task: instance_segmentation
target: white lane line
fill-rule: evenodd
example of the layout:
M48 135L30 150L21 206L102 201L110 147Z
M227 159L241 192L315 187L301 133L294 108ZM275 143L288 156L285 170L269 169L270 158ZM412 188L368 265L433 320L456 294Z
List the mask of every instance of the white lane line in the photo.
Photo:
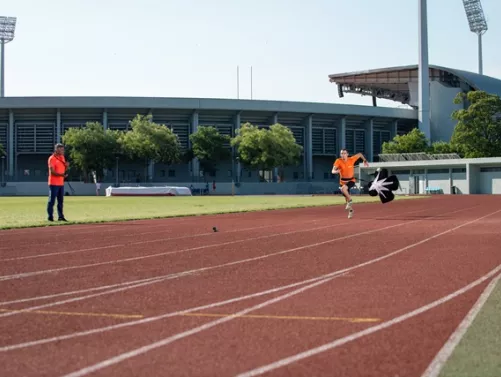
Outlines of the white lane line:
M62 267L60 268L6 275L0 276L0 282L8 280L17 279L50 273L94 267L112 264L122 263L163 256L185 252L205 249L241 243L280 236L305 232L320 230L334 227L338 227L350 225L350 223L344 221L339 223L334 223L324 226L307 229L294 230L294 231L278 233L232 241L183 249L172 251L139 256L103 262L72 266ZM156 242L160 242L165 240L159 239L155 240L141 241L133 243L118 245L116 247L135 245ZM359 223L373 221L370 219L365 219ZM463 209L454 212L464 211L471 208ZM397 224L399 226L406 224ZM96 250L100 248L95 248Z
M121 354L84 368L64 376L65 377L79 377L113 365L171 343L179 339L196 334L222 323L228 322L238 316L243 315L278 301L282 301L283 295L263 303L243 310L230 317L226 317L213 321L207 323L203 325L136 349ZM405 315L395 318L391 320L328 344L315 348L264 367L258 368L242 375L239 377L250 377L256 373L261 374L267 371L283 366L282 363L291 363L309 356L340 345L379 330L393 325L449 300L464 292L472 288L463 288L455 293ZM501 210L496 211L432 236L393 252L385 256L362 264L358 266L342 270L340 273L346 273L356 268L373 263L378 260L386 259L395 254L422 244L436 238L501 212ZM484 280L501 270L501 264L496 269L492 271L479 280ZM320 281L317 285L323 284L328 279ZM466 287L472 286L473 283Z
M157 342L134 350L109 359L97 364L87 367L75 372L66 375L63 377L79 377L121 362L127 359L147 352L159 347L164 346L178 340L200 332L229 321L233 319L251 312L284 300L332 280L334 277L324 279L300 288L269 300L262 303L238 312L231 316L221 318L184 332L180 333Z
M501 278L501 274L491 281L470 311L444 345L422 375L422 377L437 377L461 340L492 293Z
M443 304L467 292L501 271L501 265L498 265L496 268L472 283L450 294L406 314L399 316L375 326L373 326L361 331L325 344L269 364L237 375L237 377L248 377L257 376L277 369L335 348L376 332L385 329L423 313Z
M20 299L9 301L0 302L0 306L3 305L8 305L26 302L46 299L82 293L84 293L111 288L119 287L141 283L145 282L156 281L162 281L170 278L172 276L177 274L169 274L167 275L161 275L145 279L141 279L127 282L110 285L102 286L74 291L64 292L56 294L49 295L37 296L29 298ZM422 212L426 210L420 210L418 211L412 211L403 214ZM472 207L466 209L454 211L450 212L452 213L459 212L465 210L473 208ZM116 291L112 291L108 293L112 293ZM418 221L423 221L421 220L415 220Z
M0 262L4 262L39 258L43 257L63 255L98 250L105 249L122 247L124 246L137 244L137 242L130 242L132 243L116 244L91 248L48 253L2 259L0 259ZM289 223L275 224L271 224L255 227L244 228L240 229L225 231L223 232L224 234L241 232L266 228L272 228L276 227L297 225L297 222L287 222ZM208 232L206 233L201 233L169 238L162 238L161 241L170 241L207 236L214 235L214 232ZM127 235L124 237L135 237L140 235L155 234L159 234L159 232L146 232L148 233L143 233ZM323 219L319 220L312 220L301 223L300 225L319 222L328 219ZM149 240L145 242L154 242L157 240Z
M37 310L43 308L55 306L70 302L80 301L89 298L100 296L134 288L137 286L142 286L159 282L169 279L176 278L193 273L206 271L217 268L221 268L230 265L248 262L253 260L266 258L268 256L260 256L262 257L253 258L229 263L229 264L208 267L196 270L187 271L177 274L169 275L151 282L103 292L95 294L47 304L23 309L17 312L0 314L0 317L15 315L26 311ZM296 284L305 284L309 282L333 276L350 271L387 258L405 250L404 248L390 254L341 270L336 271L322 276L304 281ZM144 319L137 322L129 322L119 326L130 326L164 318L179 314L202 309L199 307L186 310L182 312L177 312ZM82 336L94 333L93 331L101 332L105 329L111 330L120 327L109 327L82 332ZM283 251L273 254L275 255L315 246L318 244L313 244ZM63 337L49 338L50 339L58 339L56 340L68 339L75 336L69 335ZM396 225L398 226L411 224L416 222L423 221L423 219ZM0 348L0 351L4 350L8 350L16 345ZM27 343L35 345L44 340L38 340L40 341L29 342ZM205 308L223 305L222 303L217 303ZM250 297L245 295L244 298L236 298L237 301ZM368 233L378 231L374 230L362 233ZM348 237L355 237L361 234L356 234ZM462 211L463 210L451 211L451 213ZM383 230L387 228L381 228L379 230ZM225 305L229 301L224 301ZM345 239L345 236L340 239ZM290 284L287 288L291 287Z
M414 221L390 226L362 232L346 236L335 238L330 240L285 250L256 257L234 261L223 264L169 274L161 278L134 285L94 294L40 305L33 307L17 310L19 311L1 313L0 317L6 317L20 314L24 312L55 306L82 300L114 293L127 290L134 288L152 284L162 281L176 278L187 275L226 267L250 262L267 258L274 256L315 247L329 243L354 237L365 234L368 234L405 225L421 221L423 220L416 220Z

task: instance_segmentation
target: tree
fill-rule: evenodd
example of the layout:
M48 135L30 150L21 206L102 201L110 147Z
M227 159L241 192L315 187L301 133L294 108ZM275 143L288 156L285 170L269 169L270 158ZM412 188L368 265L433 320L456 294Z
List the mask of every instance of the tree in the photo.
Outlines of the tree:
M280 124L273 124L269 129L259 128L247 122L239 129L235 138L233 138L231 144L236 147L239 158L242 163L252 168L267 171L277 168L281 170L286 166L297 164L300 159L302 151L302 147L297 144L292 131L288 128Z
M121 131L106 130L99 122L88 122L84 128L69 128L62 137L62 141L67 147L69 156L71 159L71 164L82 170L86 177L91 171L95 171L98 179L103 179L103 169L110 169L114 166L116 153L120 153L120 143Z
M143 159L146 163L152 161L169 165L179 162L181 155L181 148L179 140L176 134L170 129L164 125L160 125L153 122L151 116L138 115L130 122L131 130L122 135L121 142L122 146L127 156L132 159Z
M2 144L0 142L0 157L6 155L6 153L4 149Z
M456 146L449 142L441 141L433 142L430 148L430 153L437 154L439 154L458 153Z
M428 152L429 148L428 141L424 133L415 127L413 130L408 133L404 135L398 135L394 137L394 139L388 142L384 142L382 146L382 152L385 154L412 153Z
M501 99L499 96L487 93L483 91L471 91L466 94L460 92L454 100L454 104L469 103L468 107L453 112L452 118L458 121L451 139L452 144L461 151L465 158L494 157L501 157L501 119L498 118L501 113Z
M197 158L199 161L201 169L206 173L215 173L217 164L222 161L227 160L231 158L231 151L225 144L230 142L230 136L221 135L215 127L205 127L199 127L197 131L190 136L192 156Z

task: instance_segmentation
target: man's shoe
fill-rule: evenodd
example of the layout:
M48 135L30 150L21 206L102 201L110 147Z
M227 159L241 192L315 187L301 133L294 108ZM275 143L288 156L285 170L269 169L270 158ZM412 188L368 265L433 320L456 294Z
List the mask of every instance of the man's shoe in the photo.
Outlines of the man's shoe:
M59 218L58 221L67 222L69 221L63 217L61 218Z
M46 220L53 222L54 220L54 218L52 217L48 217L48 219Z

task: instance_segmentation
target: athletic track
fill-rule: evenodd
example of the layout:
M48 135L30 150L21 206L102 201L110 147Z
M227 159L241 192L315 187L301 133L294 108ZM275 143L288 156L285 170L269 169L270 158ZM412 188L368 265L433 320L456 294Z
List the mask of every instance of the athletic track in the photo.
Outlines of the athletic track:
M342 206L106 224L0 231L0 376L177 376L349 376L420 377L492 280L501 273L500 233L501 203L496 196L435 196L429 199L355 205L355 217L349 221Z

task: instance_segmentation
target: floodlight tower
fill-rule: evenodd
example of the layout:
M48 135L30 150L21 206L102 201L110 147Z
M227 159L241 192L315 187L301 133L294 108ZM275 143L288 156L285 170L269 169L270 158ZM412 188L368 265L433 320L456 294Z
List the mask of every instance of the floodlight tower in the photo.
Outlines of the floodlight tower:
M419 32L419 54L418 77L418 124L419 128L425 135L429 142L431 142L430 109L429 63L428 54L428 38L427 15L427 0L418 0L419 6L418 12L419 16L418 26Z
M478 54L479 74L483 74L482 44L482 35L485 34L488 29L487 23L484 14L480 0L463 0L463 3L469 25L471 32L477 34L478 38Z
M0 55L1 53L0 60L0 97L4 97L5 95L5 44L12 41L14 39L14 35L16 24L16 17L8 17L0 16L0 49L1 47Z

